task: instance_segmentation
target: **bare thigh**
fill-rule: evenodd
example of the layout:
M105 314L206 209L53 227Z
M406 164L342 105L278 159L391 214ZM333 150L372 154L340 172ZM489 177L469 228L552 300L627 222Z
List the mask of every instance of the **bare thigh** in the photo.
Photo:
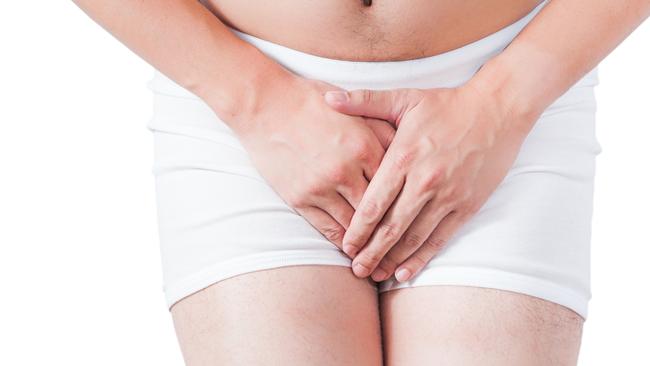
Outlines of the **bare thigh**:
M382 364L381 338L377 292L373 282L356 278L349 267L324 265L300 265L253 272L227 279L185 298L174 305L171 310L178 338L186 364L190 366L205 365L369 365L378 366Z
M474 287L452 286L423 286L383 292L380 297L386 365L502 365L576 365L580 345L583 319L579 315L565 307L534 297L507 291Z

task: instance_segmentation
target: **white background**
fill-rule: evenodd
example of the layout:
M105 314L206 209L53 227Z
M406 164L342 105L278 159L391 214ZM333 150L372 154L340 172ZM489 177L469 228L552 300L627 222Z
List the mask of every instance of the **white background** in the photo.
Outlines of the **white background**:
M15 2L3 2L0 11L0 266L0 365L182 365L182 361L162 291L152 170L152 138L145 126L151 115L151 94L145 85L151 76L151 67L88 18L72 2L46 1L39 2ZM650 264L650 163L650 22L644 24L601 64L598 97L597 134L604 151L598 156L593 236L592 269L593 296L583 342L580 365L649 365L648 336L650 329Z

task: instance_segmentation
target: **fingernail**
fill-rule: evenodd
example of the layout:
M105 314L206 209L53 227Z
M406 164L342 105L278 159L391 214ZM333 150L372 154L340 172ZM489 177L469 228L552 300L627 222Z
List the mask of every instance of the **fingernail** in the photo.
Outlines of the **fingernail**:
M403 269L399 269L395 274L396 279L400 282L402 282L406 281L410 278L411 274L411 273L408 269L402 268Z
M347 92L345 91L328 91L325 93L325 97L326 101L333 103L341 103L346 102L349 100L349 96Z
M377 268L372 274L371 276L374 281L378 282L383 281L386 276L387 272L380 268Z
M353 265L353 271L356 276L361 277L363 278L368 276L369 275L369 271L365 266L360 263L357 263Z

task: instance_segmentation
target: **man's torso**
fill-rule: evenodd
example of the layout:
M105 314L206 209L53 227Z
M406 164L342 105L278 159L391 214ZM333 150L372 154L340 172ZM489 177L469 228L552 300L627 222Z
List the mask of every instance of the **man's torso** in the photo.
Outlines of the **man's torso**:
M439 54L465 45L497 31L524 16L542 1L538 0L471 0L459 1L437 0L373 0L370 6L364 5L364 0L326 0L316 1L292 0L258 1L220 0L201 0L224 23L245 33L304 52L335 59L365 61L406 60Z

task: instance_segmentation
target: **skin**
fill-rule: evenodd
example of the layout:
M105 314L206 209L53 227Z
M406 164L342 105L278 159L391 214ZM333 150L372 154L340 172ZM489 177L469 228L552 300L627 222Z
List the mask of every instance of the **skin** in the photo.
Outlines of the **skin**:
M380 301L384 344L384 365L419 365L462 366L469 365L508 366L513 365L541 366L548 365L561 366L576 365L582 332L582 318L567 308L540 299L511 292L485 288L450 286L426 286L390 291L382 294Z
M322 98L322 93L335 87L325 82L295 78L293 85L257 116L255 127L240 131L239 137L259 172L283 199L334 244L342 249L342 239L352 217L394 134L393 126L382 120L342 114L330 109ZM278 116L284 116L282 125L276 123ZM294 113L285 114L288 109Z
M324 57L352 60L399 60L428 56L455 48L493 32L526 14L539 1L434 1L392 2L375 0L370 8L345 0L326 2L277 1L263 11L247 8L249 2L215 1L208 8L193 0L96 1L76 0L77 5L130 49L179 84L203 99L238 135L258 167L288 203L297 205L308 221L337 245L354 243L355 262L368 270L351 272L347 267L297 266L244 274L215 284L176 303L171 310L183 354L188 365L229 364L296 364L415 365L426 364L455 365L574 365L579 348L582 319L567 308L533 297L505 291L453 286L431 286L396 290L377 296L368 277L377 264L387 273L404 268L415 274L479 206L503 174L526 133L542 111L629 35L650 14L650 1L553 0L502 53L490 60L465 86L448 90L351 91L347 103L325 99L325 91L338 88L296 76L229 32L224 22L257 36ZM407 144L419 127L427 132L415 143ZM332 143L342 141L344 153L332 154ZM309 134L330 136L299 145ZM406 175L419 178L413 187L404 184ZM276 155L284 163L273 167L268 158ZM483 185L462 185L462 181L473 180L488 182ZM406 234L406 228L415 222L419 231ZM327 170L311 169L316 158ZM426 204L444 197L446 205ZM292 118L278 120L278 111ZM289 152L300 145L299 154Z
M508 116L501 114L496 105L486 104L481 93L460 87L452 89L408 90L368 94L356 91L352 93L352 101L329 101L339 110L351 114L366 114L392 121L397 127L397 131L384 157L375 177L370 183L343 239L343 250L353 258L353 272L362 278L372 273L375 281L385 280L394 272L397 265L401 264L396 276L398 280L407 280L427 263L462 224L478 210L501 181L514 161L527 130L510 126ZM484 108L463 108L470 105Z
M313 44L303 19L321 19L315 28L318 34L332 33L332 42L339 46L322 48L347 50L344 59L398 59L431 55L479 38L496 30L524 14L539 1L493 0L489 2L470 2L451 7L447 2L420 1L422 8L415 12L412 6L394 7L376 2L369 8L358 2L351 11L349 1L341 1L324 10L322 6L303 8L303 2L290 1L278 2L266 12L253 11L245 6L246 2L206 2L206 7L194 0L132 1L124 0L106 2L75 0L77 4L96 21L136 53L174 81L203 99L235 133L249 152L256 167L281 197L327 238L341 249L343 235L361 198L381 159L379 145L386 146L395 129L381 120L340 114L335 116L321 98L325 91L338 89L316 80L309 80L293 74L252 46L232 34L225 25L226 21L248 32L252 23L283 16L285 27L270 23L262 36L302 50L305 43ZM289 25L302 32L292 31L277 39L270 36ZM459 18L471 20L461 31L450 20ZM322 153L332 151L331 146L345 139L339 154ZM312 116L327 116L326 120L336 120L340 123L324 123ZM424 11L441 17L433 24ZM430 34L441 35L437 40L422 42ZM273 156L281 160L284 170L277 169ZM289 154L294 146L303 146L299 154ZM264 132L272 131L275 140L267 141ZM410 53L400 46L394 49L394 44L409 45ZM367 24L368 28L358 29L354 24ZM313 169L315 163L324 166L323 170ZM346 21L342 27L335 26L342 18ZM381 44L382 54L376 51L377 44ZM403 17L394 17L395 12L402 13ZM222 22L215 14L227 19ZM278 119L278 114L290 117Z
M650 14L650 1L628 1L625 6L609 1L590 2L568 1L552 1L541 11L504 51L486 63L469 82L457 88L441 89L399 89L386 91L360 90L326 93L325 100L336 110L351 115L360 115L388 120L397 127L396 134L383 159L376 176L369 185L343 239L343 250L354 259L353 270L356 275L381 281L393 275L400 281L408 280L428 263L462 225L477 212L506 174L527 134L543 111L603 58ZM581 27L576 25L576 18L566 15L579 13L588 19ZM562 38L563 42L552 41Z
M347 267L335 266L293 266L249 273L217 283L175 304L171 309L176 330L186 364L194 366L215 365L382 365L381 335L377 295L374 285L369 281L356 278ZM348 297L342 294L355 294Z
M421 0L393 1L379 0L367 7L359 0L302 1L292 0L260 1L218 0L201 0L224 24L244 32L288 47L327 58L366 61L403 60L438 54L479 39L519 19L535 7L542 0L465 0L461 1Z

